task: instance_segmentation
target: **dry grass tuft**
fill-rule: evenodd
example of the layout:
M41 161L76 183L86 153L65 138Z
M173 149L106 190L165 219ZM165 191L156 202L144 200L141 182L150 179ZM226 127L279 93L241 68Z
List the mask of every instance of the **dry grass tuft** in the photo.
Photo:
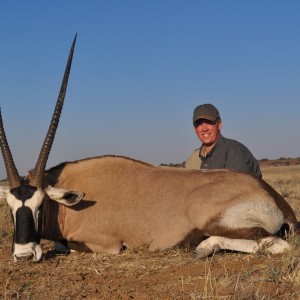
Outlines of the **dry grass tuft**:
M296 215L300 217L300 165L293 166L269 167L262 169L263 175L263 179L266 181L278 192L286 199L295 211Z

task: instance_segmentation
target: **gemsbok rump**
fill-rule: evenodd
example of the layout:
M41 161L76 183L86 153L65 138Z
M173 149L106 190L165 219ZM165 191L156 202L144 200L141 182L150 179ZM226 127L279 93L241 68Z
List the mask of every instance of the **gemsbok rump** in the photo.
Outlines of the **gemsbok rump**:
M205 257L221 249L225 249L253 253L262 248L271 253L281 253L291 248L285 240L278 237L278 233L284 228L298 232L295 214L287 202L270 186L264 181L248 174L226 170L204 171L155 166L136 160L119 156L99 156L61 164L45 171L46 163L51 149L64 101L76 39L76 35L70 52L60 91L50 125L36 164L25 180L21 180L13 160L6 137L0 111L0 140L9 186L0 188L0 198L5 198L12 212L14 227L14 260L31 259L38 261L42 260L41 238L67 242L69 248L81 251L119 253L123 248L145 247L151 250L166 248L187 243L194 247L198 257Z

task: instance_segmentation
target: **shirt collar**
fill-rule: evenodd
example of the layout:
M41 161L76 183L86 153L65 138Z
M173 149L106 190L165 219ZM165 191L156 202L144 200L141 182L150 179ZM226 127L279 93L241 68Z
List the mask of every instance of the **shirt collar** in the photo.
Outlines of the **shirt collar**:
M216 147L220 144L222 139L223 139L223 135L222 137L221 133L216 143L212 149L209 153L206 153L204 145L202 144L199 150L199 156L201 159L205 159L210 156L212 156L213 153Z

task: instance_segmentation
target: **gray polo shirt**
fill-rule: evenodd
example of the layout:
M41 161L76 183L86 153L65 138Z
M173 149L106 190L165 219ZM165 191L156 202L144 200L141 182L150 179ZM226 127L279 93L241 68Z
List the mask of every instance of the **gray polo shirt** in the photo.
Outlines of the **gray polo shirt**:
M255 158L246 146L235 140L225 138L221 135L213 149L204 157L203 145L200 149L196 149L190 156L186 162L185 165L186 168L195 169L229 169L234 170L241 171L254 174L258 177L262 176L258 161Z

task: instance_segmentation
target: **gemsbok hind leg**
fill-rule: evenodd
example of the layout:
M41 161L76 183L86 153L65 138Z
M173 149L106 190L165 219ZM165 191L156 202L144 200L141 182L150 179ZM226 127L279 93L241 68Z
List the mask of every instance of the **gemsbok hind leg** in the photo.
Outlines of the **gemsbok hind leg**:
M216 236L212 236L207 239L203 241L199 244L195 250L197 258L203 258L209 256L222 250L229 250L247 253L255 253L260 250L263 250L272 254L279 254L284 252L290 250L291 246L285 241L279 238L273 237L267 237L260 240L259 241L242 239L233 239L224 237Z

